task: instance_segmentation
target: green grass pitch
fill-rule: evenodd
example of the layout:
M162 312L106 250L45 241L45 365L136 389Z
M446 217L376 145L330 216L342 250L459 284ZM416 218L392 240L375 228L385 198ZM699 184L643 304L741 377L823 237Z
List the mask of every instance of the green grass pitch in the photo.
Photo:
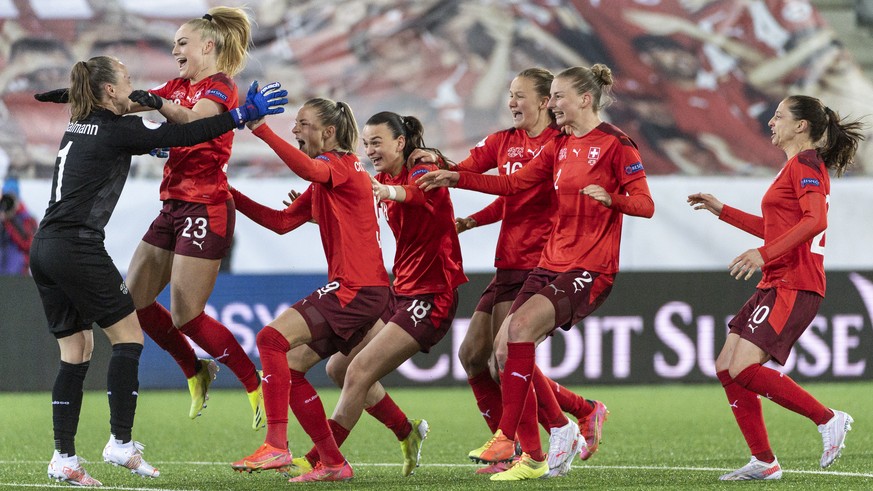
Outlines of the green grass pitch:
M569 477L506 484L490 482L487 477L473 474L476 467L466 457L467 452L485 442L489 435L468 388L441 388L393 389L391 395L410 417L427 419L432 428L423 448L421 467L410 478L401 477L401 453L394 435L365 414L342 449L357 473L350 482L303 484L317 489L434 490L527 488L581 490L639 489L643 490L758 489L873 490L873 383L805 384L821 401L850 413L856 419L842 455L827 471L818 467L822 442L814 424L765 400L764 407L772 446L785 471L781 481L750 483L720 483L719 474L746 464L749 455L718 382L706 385L606 386L575 387L582 396L603 400L611 410L600 451L586 463L576 459ZM250 453L263 442L264 432L250 430L251 414L243 389L214 391L202 416L193 422L186 417L189 399L186 391L142 391L133 437L146 445L144 457L162 470L159 479L147 480L101 462L101 450L108 437L108 412L105 393L86 393L77 441L78 454L89 461L84 467L108 489L167 490L272 490L296 487L276 472L245 474L233 472L228 463ZM0 393L0 489L44 489L68 487L46 479L46 467L52 451L50 394L44 393ZM293 454L302 455L311 447L308 439L291 415L289 438ZM338 396L338 391L321 389L322 400L330 413Z

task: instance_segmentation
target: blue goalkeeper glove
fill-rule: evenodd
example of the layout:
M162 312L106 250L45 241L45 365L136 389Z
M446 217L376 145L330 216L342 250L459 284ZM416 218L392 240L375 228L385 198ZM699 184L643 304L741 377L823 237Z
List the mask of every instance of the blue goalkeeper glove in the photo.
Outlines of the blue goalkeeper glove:
M170 150L169 147L165 147L161 148L157 148L153 149L149 152L149 155L159 158L168 158L170 154Z
M280 90L281 86L279 82L274 82L265 86L259 90L257 81L254 81L249 88L245 102L240 106L231 111L231 116L239 129L243 128L245 123L263 118L267 115L278 114L284 112L284 105L288 103L287 94L287 90Z

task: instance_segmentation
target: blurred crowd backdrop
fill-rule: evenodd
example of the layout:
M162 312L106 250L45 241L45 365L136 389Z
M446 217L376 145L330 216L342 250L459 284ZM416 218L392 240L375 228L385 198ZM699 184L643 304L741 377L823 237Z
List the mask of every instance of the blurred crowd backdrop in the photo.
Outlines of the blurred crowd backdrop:
M537 65L557 72L569 66L605 63L614 70L616 100L603 116L629 133L639 146L649 175L711 176L771 176L781 164L784 156L770 144L767 123L780 99L797 91L822 98L843 116L873 114L873 86L810 2L801 0L253 0L244 3L255 25L253 47L245 71L235 78L243 94L251 80L280 81L292 94L291 110L270 123L288 138L296 106L315 95L345 101L352 107L360 123L380 109L416 116L424 122L426 142L458 161L484 136L512 124L506 106L509 80L520 70ZM242 2L227 0L0 0L0 177L11 174L24 179L50 179L59 141L69 116L66 107L33 101L33 93L67 85L72 63L103 53L118 56L129 68L136 88L151 88L179 75L170 49L178 25L218 5L243 6ZM268 147L246 132L238 132L228 173L231 178L286 177L288 171ZM147 156L135 159L132 177L160 178L163 160ZM873 142L869 138L862 146L854 175L873 175Z

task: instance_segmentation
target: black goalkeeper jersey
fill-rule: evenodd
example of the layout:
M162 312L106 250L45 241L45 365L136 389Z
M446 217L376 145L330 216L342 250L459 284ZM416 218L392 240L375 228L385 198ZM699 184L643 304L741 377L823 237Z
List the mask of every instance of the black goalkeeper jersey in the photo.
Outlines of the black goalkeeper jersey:
M129 172L132 155L145 154L156 148L189 146L212 139L234 128L235 124L229 112L185 124L158 123L135 116L121 116L105 109L98 109L82 120L69 123L60 145L53 176L51 195L48 207L36 235L41 238L58 237L71 237L105 239L104 229L117 203Z

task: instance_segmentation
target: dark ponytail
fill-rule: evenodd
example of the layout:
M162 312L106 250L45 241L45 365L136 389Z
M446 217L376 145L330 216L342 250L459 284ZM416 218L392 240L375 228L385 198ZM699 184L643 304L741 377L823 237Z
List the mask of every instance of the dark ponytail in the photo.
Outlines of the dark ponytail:
M413 116L401 116L396 113L388 111L384 111L375 114L367 120L366 125L373 126L383 124L387 126L391 133L393 138L396 139L401 136L405 136L405 144L403 150L403 155L404 161L408 160L413 151L417 149L423 149L436 153L440 161L445 162L447 161L439 150L426 147L423 137L424 130L423 125L419 119Z
M861 120L849 121L844 120L834 111L824 105L818 98L802 95L793 95L786 98L787 105L794 119L808 121L810 128L810 139L814 142L822 142L817 151L827 168L834 170L837 177L842 176L848 167L853 165L859 142L864 139L862 131L866 126Z
M78 121L85 118L101 105L101 100L104 94L105 83L118 84L117 65L118 61L112 57L104 56L97 56L86 61L79 61L72 68L70 78L69 100L71 113L71 121Z

